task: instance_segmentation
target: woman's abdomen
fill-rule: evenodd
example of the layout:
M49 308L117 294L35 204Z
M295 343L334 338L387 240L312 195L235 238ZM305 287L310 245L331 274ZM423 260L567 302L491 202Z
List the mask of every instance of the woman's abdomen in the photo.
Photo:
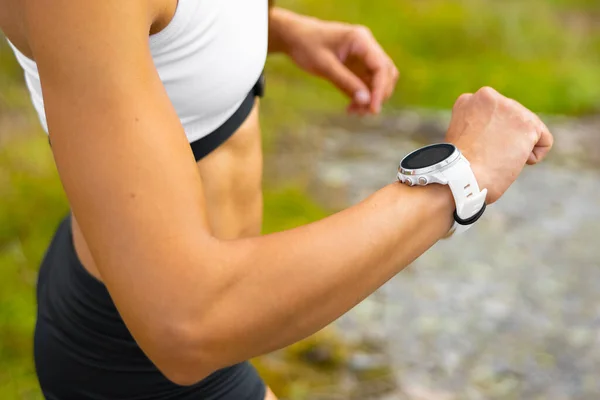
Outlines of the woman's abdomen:
M235 134L224 143L197 163L201 174L206 202L206 212L209 220L213 235L221 239L230 239L259 235L261 230L262 218L262 170L263 164L257 100L251 113Z
M214 150L197 162L202 179L205 201L206 213L213 235L220 239L232 239L259 235L261 230L263 210L262 185L262 173L263 163L259 117L259 101L257 97L249 115L232 136ZM73 241L77 256L87 271L101 282L101 274L95 264L75 217L72 218Z

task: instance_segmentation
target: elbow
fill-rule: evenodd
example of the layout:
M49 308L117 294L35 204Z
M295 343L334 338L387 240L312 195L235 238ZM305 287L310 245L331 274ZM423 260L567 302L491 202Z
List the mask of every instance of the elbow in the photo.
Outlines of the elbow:
M197 383L216 371L243 360L244 352L239 344L239 330L232 329L231 321L227 317L219 295L207 292L201 301L195 301L193 305L186 304L184 300L168 308L168 315L153 319L154 325L149 342L147 354L154 364L167 379L180 386L189 386Z
M171 327L163 330L162 334L154 336L153 352L147 352L150 359L165 378L179 386L192 386L224 366L219 357L214 355L214 345L208 344L205 338L199 334L197 329L192 329L187 326Z
M166 379L175 384L179 386L191 386L199 382L203 379L210 374L206 374L205 376L201 377L194 375L187 371L167 369L160 370L161 372Z
M179 386L191 386L196 384L214 372L214 371L207 368L201 369L189 370L191 369L175 366L171 366L169 367L165 366L161 367L157 365L158 368L165 378L171 382Z
M154 347L157 351L152 359L155 365L168 380L180 386L190 386L195 384L217 371L250 358L248 353L239 345L245 341L232 334L231 324L222 324L221 317L209 318L199 317L179 323L171 322L167 326L163 326L159 335L154 335Z
M193 373L189 371L185 371L181 369L165 369L160 372L171 382L179 386L190 386L194 385L199 382L206 377L210 375L213 372L203 374Z

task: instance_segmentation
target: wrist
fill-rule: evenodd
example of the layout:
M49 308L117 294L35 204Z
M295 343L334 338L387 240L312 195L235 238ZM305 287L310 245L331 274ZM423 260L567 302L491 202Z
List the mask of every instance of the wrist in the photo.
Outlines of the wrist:
M435 184L423 186L408 187L400 182L396 182L389 185L385 189L389 189L396 200L394 204L397 208L396 213L402 220L409 214L419 213L418 219L424 223L431 224L432 228L436 229L439 239L445 238L452 226L454 222L453 214L455 210L455 201L450 188L446 185ZM397 200L402 198L402 202ZM406 204L410 204L409 208Z
M469 164L480 190L487 189L488 191L488 195L486 201L487 204L492 204L487 201L490 197L490 188L489 181L487 173L487 169L484 164L474 153L467 148L459 143L455 143L451 141L448 142L455 145L461 152L463 156L469 163Z
M489 201L491 193L490 192L491 187L490 186L490 182L486 173L487 169L477 161L473 162L468 158L467 159L470 163L471 169L474 175L478 185L481 190L487 189L488 192L486 198L486 204L491 204Z
M268 49L269 53L279 53L290 54L298 37L302 36L299 32L306 21L310 20L310 17L303 16L288 10L278 7L271 7L269 10L269 28Z

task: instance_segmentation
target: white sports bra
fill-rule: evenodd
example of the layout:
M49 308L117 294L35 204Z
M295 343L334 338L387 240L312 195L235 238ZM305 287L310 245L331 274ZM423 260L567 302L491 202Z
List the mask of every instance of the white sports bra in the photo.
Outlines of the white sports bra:
M238 109L261 75L266 58L268 45L268 0L179 0L176 11L169 25L159 32L149 37L151 53L160 78L185 130L189 143L194 142L206 136L224 124ZM22 54L9 42L24 72L26 84L44 130L48 133L39 75L36 63Z

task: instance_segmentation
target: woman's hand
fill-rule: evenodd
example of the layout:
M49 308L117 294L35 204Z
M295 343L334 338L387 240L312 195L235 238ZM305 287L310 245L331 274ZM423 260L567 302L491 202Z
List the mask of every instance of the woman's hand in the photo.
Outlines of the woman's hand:
M352 99L347 111L360 114L371 113L379 113L383 102L391 96L395 87L399 73L393 62L380 46L367 27L342 23L321 21L317 19L298 15L280 8L273 8L270 12L270 51L283 51L301 68L312 74L325 78Z
M505 97L493 89L486 86L474 94L463 94L454 105L452 119L445 139L456 145L470 162L480 187L488 190L487 201L489 205L498 200L519 175L525 164L535 164L543 159L549 152L553 144L553 138L547 127L536 115L514 100Z

